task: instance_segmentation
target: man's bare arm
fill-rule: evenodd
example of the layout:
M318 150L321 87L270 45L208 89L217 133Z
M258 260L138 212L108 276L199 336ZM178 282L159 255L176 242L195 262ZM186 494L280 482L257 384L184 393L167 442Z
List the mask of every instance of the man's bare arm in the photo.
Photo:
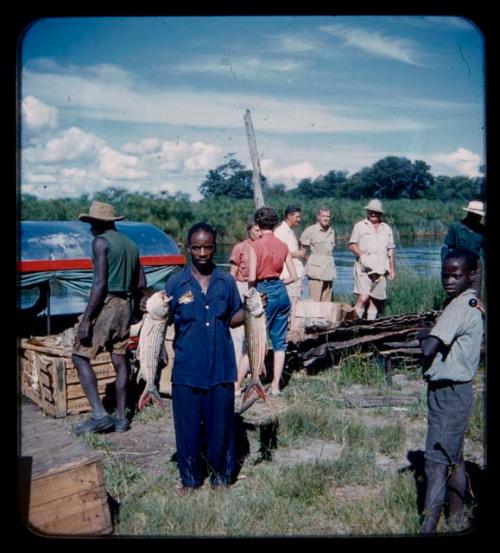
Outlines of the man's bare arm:
M358 258L362 256L360 255L364 255L362 251L357 244L353 243L350 243L348 247L351 252Z
M244 309L242 308L237 311L232 317L230 321L230 327L233 328L239 326L243 324L244 318Z

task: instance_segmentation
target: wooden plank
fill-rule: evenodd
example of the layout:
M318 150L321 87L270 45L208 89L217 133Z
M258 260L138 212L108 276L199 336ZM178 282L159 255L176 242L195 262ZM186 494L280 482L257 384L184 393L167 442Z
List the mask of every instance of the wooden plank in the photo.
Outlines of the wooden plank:
M35 392L30 388L26 388L23 390L23 394L30 399L39 407L43 410L43 412L51 416L55 416L55 406L49 402L44 399L43 406L42 403L41 396L39 392Z
M80 398L76 399L72 399L68 400L67 405L67 414L78 414L90 411L90 404L86 398ZM99 394L102 400L105 394Z
M41 380L41 361L39 356L33 356L33 364L35 371L36 376L36 380L38 383L40 395L39 404L45 411L46 403L45 396L43 392L43 386Z
M107 533L112 531L109 509L106 500L106 492L104 486L98 487L69 497L56 500L30 509L29 516L29 522L35 528L45 533L56 534L84 534Z
M331 341L312 348L308 348L303 351L299 351L298 354L305 359L319 357L323 357L328 350L338 350L356 346L367 343L379 341L389 336L401 336L409 333L408 329L403 329L403 330L392 332L379 334L374 336L363 336L343 341Z
M86 397L83 389L80 384L74 384L68 385L66 394L68 400L73 399L79 398ZM114 376L106 378L97 380L98 390L99 394L105 394L106 390L106 385L115 383L116 377Z
M92 365L93 370L96 374L97 379L112 377L116 377L116 371L111 363L105 363L101 365ZM71 368L66 370L66 381L67 385L73 384L77 384L80 382L77 369Z
M356 408L354 407L369 408L388 406L411 406L417 404L419 400L415 397L397 396L353 396L349 397L345 396L342 398L347 407Z
M71 470L89 463L93 463L101 460L101 456L95 452L93 452L80 443L72 443L69 445L65 446L64 450L51 450L38 448L38 450L33 457L33 465L32 472L33 478L46 477L52 474L57 474L67 470Z
M23 398L21 404L21 425L20 446L22 456L32 457L32 476L36 477L42 474L46 475L55 470L59 471L74 468L88 463L95 462L101 459L101 454L90 449L69 430L60 420L44 415L38 407L28 399Z
M25 343L24 348L28 350L49 354L53 356L66 357L71 356L71 350L69 349L58 348Z
M57 417L61 417L66 416L67 412L66 401L67 401L66 394L66 365L63 359L53 359L54 381L54 394L56 414Z
M88 491L103 484L104 483L98 470L96 462L91 462L86 464L65 470L59 470L55 473L47 475L40 474L32 479L30 503L31 508L86 491Z

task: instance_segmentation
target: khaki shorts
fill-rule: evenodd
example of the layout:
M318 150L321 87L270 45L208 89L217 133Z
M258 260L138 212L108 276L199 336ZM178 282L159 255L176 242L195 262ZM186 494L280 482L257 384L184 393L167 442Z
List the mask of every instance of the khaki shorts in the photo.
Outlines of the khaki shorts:
M94 321L92 327L91 343L88 345L81 345L78 335L78 329L81 318L81 315L75 328L75 337L73 353L83 357L93 359L100 352L105 350L117 354L124 355L128 344L130 328L131 314L131 304L129 300L122 298L108 295L100 312Z
M386 279L385 275L370 275L366 272L362 270L362 264L357 260L354 265L354 293L369 296L379 300L385 300L387 297L386 289L387 289Z

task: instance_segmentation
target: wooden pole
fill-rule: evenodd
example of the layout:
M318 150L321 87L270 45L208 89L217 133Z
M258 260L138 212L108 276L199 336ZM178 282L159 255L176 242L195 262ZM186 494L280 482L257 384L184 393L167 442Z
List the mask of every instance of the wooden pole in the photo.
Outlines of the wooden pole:
M253 189L254 199L256 210L265 205L262 189L261 180L261 172L254 130L250 112L247 108L244 118L245 125L249 146L250 153L253 169Z

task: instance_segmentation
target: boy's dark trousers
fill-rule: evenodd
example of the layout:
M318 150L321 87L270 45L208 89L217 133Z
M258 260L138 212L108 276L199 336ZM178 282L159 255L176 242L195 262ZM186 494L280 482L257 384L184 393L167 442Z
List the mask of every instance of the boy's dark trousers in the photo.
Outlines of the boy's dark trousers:
M421 530L422 534L434 533L436 529L446 499L448 500L449 514L449 520L458 520L463 511L465 493L466 489L466 479L465 462L461 454L459 462L452 466L428 460L425 461L425 473L427 482L424 505L424 518Z

